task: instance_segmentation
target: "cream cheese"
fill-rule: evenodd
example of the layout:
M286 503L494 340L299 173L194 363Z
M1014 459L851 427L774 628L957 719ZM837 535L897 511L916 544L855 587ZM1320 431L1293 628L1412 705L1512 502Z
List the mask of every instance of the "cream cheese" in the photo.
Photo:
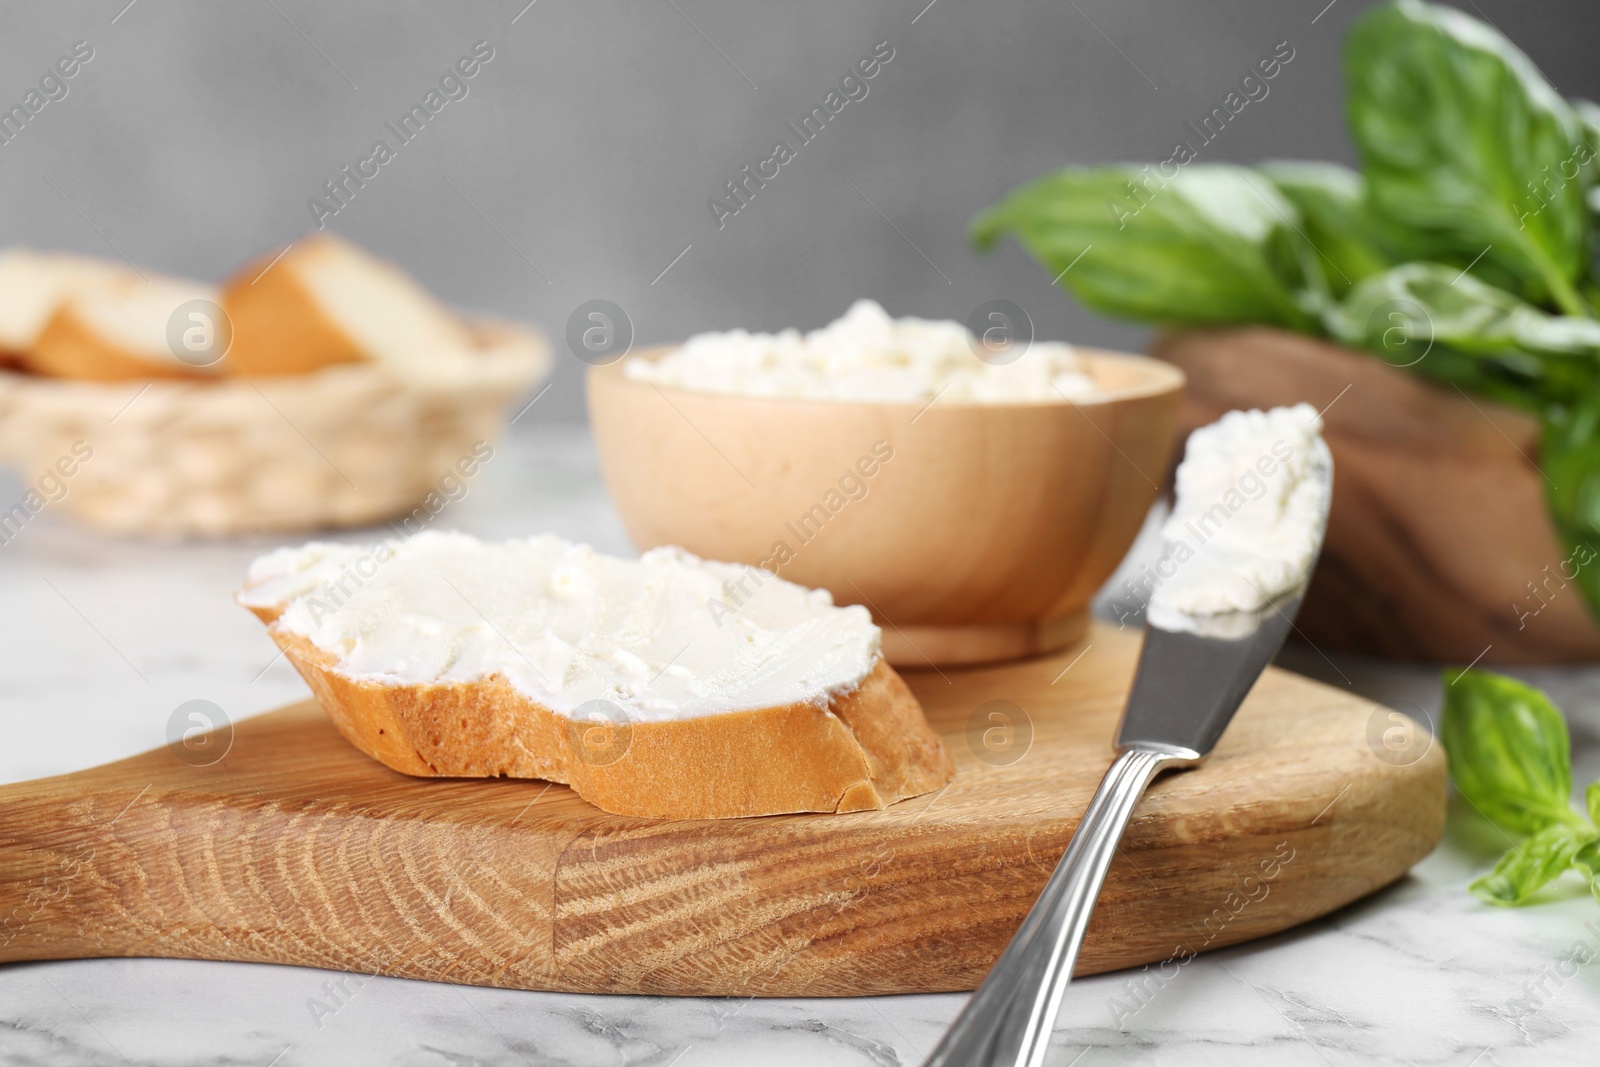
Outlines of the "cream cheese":
M1176 501L1162 531L1165 549L1148 610L1149 622L1163 629L1197 631L1219 636L1234 636L1254 628L1253 618L1306 581L1320 548L1331 492L1331 459L1321 436L1321 418L1309 404L1293 407L1233 412L1191 434L1176 476Z
M808 589L749 566L705 561L673 546L651 550L636 561L612 557L550 535L490 544L454 532L425 531L405 541L366 546L316 542L271 553L253 562L240 601L248 606L286 605L276 625L337 656L342 673L385 685L473 682L500 674L521 694L569 718L590 700L618 704L631 721L665 721L805 702L821 705L861 684L879 659L880 633L863 606L835 607L828 592Z
M881 402L925 402L937 397L942 401L991 402L1055 401L1091 396L1097 388L1068 344L1035 342L1010 363L989 362L976 355L971 334L962 323L911 318L892 319L877 303L862 299L832 324L803 335L792 329L772 335L741 330L695 335L678 349L658 359L629 358L623 372L632 379L694 391L762 397Z

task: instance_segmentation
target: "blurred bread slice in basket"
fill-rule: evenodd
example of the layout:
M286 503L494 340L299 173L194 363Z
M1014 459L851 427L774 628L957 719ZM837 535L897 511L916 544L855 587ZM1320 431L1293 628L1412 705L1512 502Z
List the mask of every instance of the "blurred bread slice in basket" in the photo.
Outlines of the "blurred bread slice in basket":
M317 235L292 245L274 264L272 254L239 272L227 285L223 302L236 334L228 357L234 373L251 376L272 376L303 373L338 364L380 362L400 370L429 374L443 357L472 349L475 340L468 326L400 269L340 239Z
M138 277L136 273L123 265L94 257L63 253L44 253L21 247L0 250L0 367L21 365L26 354L32 350L45 326L66 299L76 294L86 294L105 286L113 286Z
M331 236L316 235L260 259L217 288L76 256L52 256L19 249L0 253L0 351L11 366L0 370L0 458L31 486L49 471L74 473L49 479L58 493L19 502L28 515L0 514L0 528L49 506L110 532L171 537L232 535L369 524L409 512L467 464L476 469L505 427L510 404L549 372L552 357L544 335L524 325L458 316L398 268Z
M129 277L67 295L20 360L27 371L50 377L97 381L148 381L154 379L216 378L222 371L217 362L202 358L190 363L174 353L168 342L168 327L174 310L190 303L216 305L219 292L203 283L152 274L143 279L129 271Z

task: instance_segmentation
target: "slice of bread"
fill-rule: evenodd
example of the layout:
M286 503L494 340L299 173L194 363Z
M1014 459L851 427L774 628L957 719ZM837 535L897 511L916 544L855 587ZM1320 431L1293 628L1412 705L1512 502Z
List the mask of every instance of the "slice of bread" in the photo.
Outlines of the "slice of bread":
M27 370L47 376L100 381L212 378L222 372L219 364L198 365L178 358L168 338L174 317L185 305L197 300L217 305L218 291L200 282L149 273L148 280L133 275L114 284L90 288L69 297L51 317L22 361Z
M338 363L372 361L388 365L403 373L430 373L438 364L470 352L475 340L467 325L401 269L331 235L319 234L297 241L277 259L267 255L243 269L224 285L223 305L233 324L234 340L229 359L231 373L254 376L304 373Z
M45 326L63 303L71 296L140 280L136 273L122 265L96 257L61 253L42 253L26 248L14 247L0 251L0 361L23 363L27 353L32 350Z
M674 818L715 818L875 809L940 788L954 776L954 764L906 684L879 655L877 630L864 608L835 608L825 592L804 589L751 567L702 561L677 549L656 549L636 561L611 558L549 536L490 545L461 535L426 531L404 542L362 547L316 543L258 558L238 599L261 619L343 735L362 751L399 772L420 776L537 778L568 784L582 797L614 814Z

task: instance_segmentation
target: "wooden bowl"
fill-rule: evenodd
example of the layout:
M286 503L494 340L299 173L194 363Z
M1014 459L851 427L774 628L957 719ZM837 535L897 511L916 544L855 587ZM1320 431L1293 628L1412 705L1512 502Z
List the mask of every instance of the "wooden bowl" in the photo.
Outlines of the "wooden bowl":
M1081 349L1078 354L1105 391L1089 400L994 404L939 401L929 404L751 398L664 388L624 377L622 363L591 369L588 381L589 411L604 476L625 525L639 549L675 543L702 557L762 566L788 580L829 590L839 603L868 605L884 630L884 654L895 665L921 666L995 661L1059 650L1081 638L1090 598L1121 561L1163 484L1171 457L1183 376L1170 366L1143 357ZM631 358L657 358L668 349L654 349Z
M1528 663L1600 659L1600 633L1579 591L1558 574L1566 557L1549 520L1539 459L1539 423L1530 415L1393 368L1372 355L1278 330L1255 328L1168 334L1155 341L1151 353L1180 367L1189 378L1181 418L1185 433L1233 409L1308 402L1324 410L1325 435L1335 460L1334 498L1323 554L1296 624L1306 639L1319 648L1443 662Z

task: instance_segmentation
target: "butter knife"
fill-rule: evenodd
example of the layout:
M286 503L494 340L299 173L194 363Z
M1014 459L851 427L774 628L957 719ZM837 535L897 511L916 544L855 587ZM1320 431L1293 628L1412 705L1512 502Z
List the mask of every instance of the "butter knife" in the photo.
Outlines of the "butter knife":
M1068 847L1040 897L993 968L925 1062L925 1067L1043 1067L1046 1051L1096 900L1133 812L1150 782L1162 772L1196 767L1210 754L1250 689L1280 649L1293 624L1321 546L1331 492L1324 492L1314 551L1299 581L1259 611L1208 617L1200 628L1166 628L1148 620L1134 682L1115 738L1118 755L1089 804ZM1325 446L1318 440L1312 474L1331 490L1332 462Z

